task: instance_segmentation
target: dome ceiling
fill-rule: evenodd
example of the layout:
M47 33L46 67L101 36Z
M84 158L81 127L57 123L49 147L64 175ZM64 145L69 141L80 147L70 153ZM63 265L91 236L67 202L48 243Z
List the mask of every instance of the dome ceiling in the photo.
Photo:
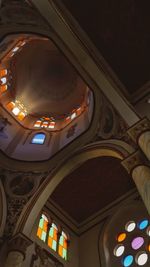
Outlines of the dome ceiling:
M77 73L71 65L62 54L50 40L42 40L33 40L26 44L20 52L12 59L11 63L11 67L13 76L15 72L15 91L13 92L13 96L20 101L25 105L27 109L29 114L41 116L49 115L54 116L58 116L70 112L74 109L80 106L83 102L86 91L87 86L80 78Z

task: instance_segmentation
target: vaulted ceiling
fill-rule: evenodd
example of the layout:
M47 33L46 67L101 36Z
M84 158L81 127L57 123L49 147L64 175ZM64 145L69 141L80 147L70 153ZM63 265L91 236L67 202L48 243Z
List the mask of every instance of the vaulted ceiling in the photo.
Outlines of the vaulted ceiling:
M127 173L120 163L120 160L115 158L109 157L102 157L89 160L82 165L66 177L64 179L57 187L51 196L51 199L57 204L66 212L79 223L85 220L90 216L107 206L127 192L131 189L135 187L131 177Z
M150 79L150 27L149 29L150 22L150 18L149 14L150 4L149 0L142 1L140 0L100 0L62 0L65 6L83 29L111 67L125 86L129 93L133 93L137 90Z

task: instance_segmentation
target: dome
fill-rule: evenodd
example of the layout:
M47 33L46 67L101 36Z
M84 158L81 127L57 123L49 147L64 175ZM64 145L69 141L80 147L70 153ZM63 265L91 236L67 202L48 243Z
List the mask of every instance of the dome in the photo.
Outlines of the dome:
M66 114L70 112L81 105L84 99L86 91L87 86L81 79L71 64L67 61L65 57L50 40L43 39L35 39L37 40L32 40L23 47L21 51L14 56L11 61L11 67L14 79L15 87L13 94L14 98L22 102L26 107L30 115L46 116L50 115L56 117Z

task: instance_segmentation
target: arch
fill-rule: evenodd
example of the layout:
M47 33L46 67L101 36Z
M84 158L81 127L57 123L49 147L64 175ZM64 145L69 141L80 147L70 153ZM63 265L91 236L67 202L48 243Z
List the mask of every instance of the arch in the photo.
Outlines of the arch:
M4 236L3 235L4 230L5 226L7 213L7 209L6 198L3 186L1 180L0 183L0 237Z
M84 147L79 151L70 156L69 159L64 162L55 170L53 172L44 182L39 189L35 194L29 201L25 208L23 210L21 214L15 229L14 234L21 230L25 235L29 236L32 230L34 223L36 217L37 219L40 209L41 211L49 197L55 189L60 182L71 172L89 159L105 156L109 156L117 158L122 160L130 154L134 152L134 149L124 141L116 140L108 140L106 141L102 141L91 144Z

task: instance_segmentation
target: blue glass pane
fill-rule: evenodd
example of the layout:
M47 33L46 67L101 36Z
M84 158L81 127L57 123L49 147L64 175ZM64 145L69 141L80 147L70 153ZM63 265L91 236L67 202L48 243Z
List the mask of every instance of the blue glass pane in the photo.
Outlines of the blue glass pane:
M126 267L131 266L133 262L133 256L131 255L127 255L129 256L124 257L123 262L123 266Z
M36 133L32 140L32 144L43 144L45 140L45 134L43 133L38 133L37 135Z
M138 223L138 228L141 230L145 229L148 225L148 223L149 223L147 219L143 220L142 221Z

